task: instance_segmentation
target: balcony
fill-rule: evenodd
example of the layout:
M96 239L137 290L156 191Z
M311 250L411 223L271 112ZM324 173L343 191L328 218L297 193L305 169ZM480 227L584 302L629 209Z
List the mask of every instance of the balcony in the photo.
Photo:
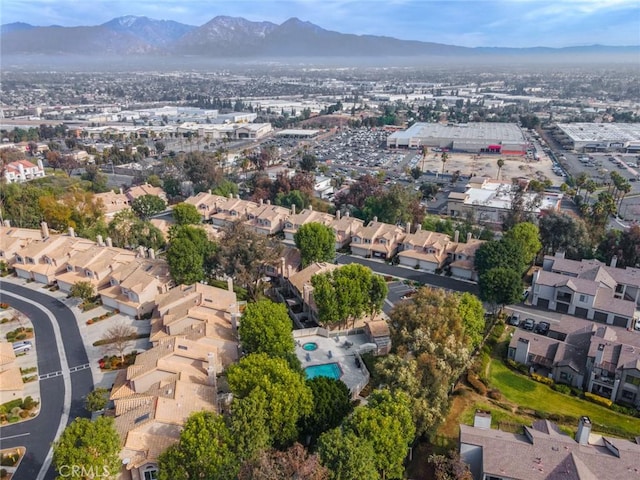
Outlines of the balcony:
M572 294L562 292L558 292L556 296L556 300L560 302L567 303L571 303L572 298Z
M615 383L615 378L613 377L598 375L597 374L594 378L594 382L596 382L602 385L608 385L613 386Z

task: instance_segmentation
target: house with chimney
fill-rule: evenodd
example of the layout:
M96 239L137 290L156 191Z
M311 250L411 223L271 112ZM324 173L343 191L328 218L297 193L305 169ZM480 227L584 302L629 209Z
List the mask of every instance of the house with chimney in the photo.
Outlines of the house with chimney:
M17 161L11 162L6 165L4 169L4 175L6 183L21 183L35 179L45 177L45 171L41 160L38 160L37 165L35 165L27 160L23 159Z
M632 478L638 475L638 459L640 455L640 445L637 440L633 441L598 434L592 430L592 421L584 415L579 420L575 437L564 434L557 425L547 420L537 420L530 426L523 426L521 432L513 433L491 428L491 413L479 411L475 415L473 425L460 425L459 450L461 460L468 465L474 480L503 480L524 479L528 480L545 479L598 480Z
M410 224L407 225L406 231L398 226L379 222L374 218L369 224L358 229L352 234L350 247L353 255L369 258L391 259L398 251L406 235L410 230Z
M300 228L302 226L309 223L319 223L329 227L335 218L340 218L327 213L315 211L311 207L304 209L298 213L296 211L295 205L292 205L291 212L285 222L284 228L285 242L292 244L295 244L294 236Z
M329 226L333 229L335 235L336 251L346 248L350 245L353 235L358 231L364 227L364 221L360 219L351 216L348 210L343 216L339 210L336 213L335 217L331 222Z
M150 195L157 196L167 203L167 197L165 191L160 187L155 187L149 184L144 184L130 187L125 193L125 194L128 199L130 204L136 199L145 195Z
M15 261L15 254L24 248L32 242L42 240L42 234L40 230L11 227L10 220L5 220L0 227L0 262L4 262L7 266L12 266Z
M217 213L219 205L225 204L228 199L225 197L218 195L212 194L211 189L207 192L200 192L194 196L191 196L183 202L195 206L198 211L202 216L203 222L209 222L213 214Z
M94 194L94 198L98 204L101 200L104 215L107 221L108 221L114 217L116 213L125 210L130 209L131 202L128 196L123 193L122 188L118 193L111 191Z
M261 202L256 208L247 210L247 217L245 224L247 225L257 233L261 235L268 236L274 235L280 232L284 229L286 220L292 212L289 209L281 206L273 205L268 201L266 204Z
M341 267L332 263L322 262L316 262L297 272L291 275L287 279L287 284L285 289L288 297L285 301L295 322L299 327L311 324L318 324L318 314L317 307L313 298L313 288L311 280L314 275L330 272Z
M565 259L561 253L554 256L545 256L542 269L534 274L532 284L532 304L537 306L606 324L630 328L635 328L640 315L640 269L632 268L619 269L615 267L616 259L612 259L612 265L608 266L596 260L587 260L577 261Z
M231 280L228 289L223 289L203 284L183 285L178 286L156 297L156 307L151 320L151 328L150 341L155 345L160 344L164 339L176 336L187 338L204 345L208 345L216 351L220 362L220 367L223 368L238 360L239 352L239 346L237 334L237 327L241 313L242 304L238 302Z
M123 313L132 317L139 318L152 313L156 305L156 297L168 291L173 285L168 266L165 260L155 258L155 253L150 249L148 258L137 256L129 262L116 266L109 275L109 284L98 292L105 307L116 309Z
M421 229L421 225L417 225L417 230L413 233L407 233L401 243L398 255L399 264L404 266L411 267L433 273L443 268L448 258L448 253L456 247L448 235Z
M239 196L233 196L232 194L227 198L222 197L221 201L215 205L215 212L209 212L209 219L214 226L219 227L224 227L231 223L238 221L245 221L249 218L249 214L253 212L259 207L258 203L246 200L240 199Z
M159 456L166 449L179 441L181 429L191 414L200 411L218 411L216 375L222 371L215 348L180 337L169 337L161 341L153 348L137 355L135 363L124 370L119 371L109 397L115 404L115 427L120 437L122 449L120 453L125 477L134 480L145 480L157 478Z
M475 256L477 249L485 242L482 240L471 238L471 234L468 234L466 243L456 243L454 249L448 253L450 262L448 266L453 277L474 281L478 281L478 275L475 266Z

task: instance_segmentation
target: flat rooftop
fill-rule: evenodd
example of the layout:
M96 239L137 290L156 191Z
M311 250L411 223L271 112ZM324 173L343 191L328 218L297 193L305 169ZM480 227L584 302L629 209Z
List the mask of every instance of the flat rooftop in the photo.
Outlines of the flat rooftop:
M621 142L640 141L640 124L626 123L560 123L556 125L569 137L575 142L597 142L616 141Z
M472 122L464 124L418 123L416 123L406 130L395 132L389 138L403 138L407 139L411 138L440 139L444 138L454 140L503 142L508 143L525 143L526 141L522 131L518 125L513 123L489 123Z

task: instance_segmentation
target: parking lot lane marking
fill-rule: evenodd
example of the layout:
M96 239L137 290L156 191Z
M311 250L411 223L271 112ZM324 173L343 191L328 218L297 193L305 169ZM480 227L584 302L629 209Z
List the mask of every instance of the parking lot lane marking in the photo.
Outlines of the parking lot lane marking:
M19 434L11 436L1 437L2 440L8 440L10 439L22 437L30 435L30 434L28 431L27 433Z

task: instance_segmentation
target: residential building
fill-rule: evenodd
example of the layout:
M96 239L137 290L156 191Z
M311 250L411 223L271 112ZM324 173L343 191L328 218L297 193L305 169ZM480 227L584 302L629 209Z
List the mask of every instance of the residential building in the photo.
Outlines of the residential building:
M405 230L395 225L386 224L379 221L375 218L365 227L360 228L352 234L351 241L351 251L353 255L371 258L391 259L398 251L402 242L406 235Z
M286 219L284 227L285 242L294 243L294 236L301 226L310 223L319 223L329 227L335 218L339 218L339 214L335 217L327 213L315 211L311 207L303 210L296 214L295 204L291 210L291 215Z
M168 337L180 336L196 340L201 344L208 345L217 352L221 369L238 360L238 349L237 326L240 315L240 305L230 282L229 289L222 289L202 284L186 285L180 285L156 297L156 303L157 307L151 321L151 331L150 340L155 346Z
M315 275L330 272L340 267L332 263L320 262L316 262L301 270L289 276L287 280L287 287L286 289L288 298L286 302L295 321L301 326L308 324L318 323L318 315L317 308L313 299L313 287L310 279Z
M124 314L138 318L151 313L156 305L156 297L161 294L166 293L173 284L169 272L168 265L163 259L145 258L138 256L130 262L119 265L109 275L109 285L99 291L103 305L110 308L117 309ZM156 256L151 251L150 257Z
M268 201L267 204L260 204L257 208L248 211L245 223L253 229L257 234L268 236L273 235L280 232L284 229L286 220L292 212L288 208L270 204Z
M4 172L5 179L7 183L20 183L32 180L37 178L41 178L45 177L45 171L41 160L38 160L37 165L36 165L24 159L8 163L5 167Z
M352 237L355 233L364 227L364 221L355 217L351 217L348 211L342 217L341 212L337 210L335 218L330 225L334 231L336 243L336 250L340 250L350 245Z
M260 205L260 204L250 201L240 199L239 196L230 195L229 197L215 204L215 212L209 212L209 219L216 227L223 227L231 223L238 221L246 221L248 218L250 213L254 212Z
M469 465L474 480L539 480L556 479L586 480L597 479L601 480L631 478L638 475L637 460L640 455L640 445L636 442L595 434L592 430L592 425L589 417L581 417L575 439L563 433L557 425L547 420L537 420L530 426L523 426L523 433L511 433L491 428L491 415L487 412L477 412L472 426L460 424L459 448L461 459Z
M475 255L477 250L485 241L471 238L471 234L468 234L466 243L456 243L454 249L449 253L451 263L448 266L453 277L474 281L478 281L478 275L475 266Z
M102 193L98 193L94 195L95 202L102 202L103 213L108 221L117 213L123 210L130 209L130 198L122 192L116 193L112 191Z
M455 248L456 244L452 243L450 238L447 234L433 232L421 229L421 225L418 225L415 233L407 233L402 242L398 256L398 260L400 265L411 267L433 273L442 268L449 257L448 254Z
M218 195L214 195L210 191L206 192L201 192L194 196L189 197L185 201L185 203L195 206L202 216L204 221L206 222L210 221L212 215L216 214L218 211L218 205L224 204L228 199L225 197Z
M544 257L543 269L534 274L532 284L532 304L537 306L603 323L629 328L640 328L636 323L640 316L640 269L632 268L621 269L615 268L615 257L611 266L607 266L596 260L573 261L563 258L563 254L559 253L555 256Z
M314 182L314 195L316 198L325 199L331 198L334 192L334 188L331 184L331 178L323 176L316 176Z
M133 203L134 200L142 196L146 195L150 195L157 196L166 202L167 198L166 194L161 187L155 187L149 184L144 184L142 185L134 186L129 188L125 193L130 203Z
M3 225L0 228L0 260L10 266L15 262L15 254L24 248L33 241L42 240L42 236L41 231L34 229L28 229L11 227L9 220L5 220Z

